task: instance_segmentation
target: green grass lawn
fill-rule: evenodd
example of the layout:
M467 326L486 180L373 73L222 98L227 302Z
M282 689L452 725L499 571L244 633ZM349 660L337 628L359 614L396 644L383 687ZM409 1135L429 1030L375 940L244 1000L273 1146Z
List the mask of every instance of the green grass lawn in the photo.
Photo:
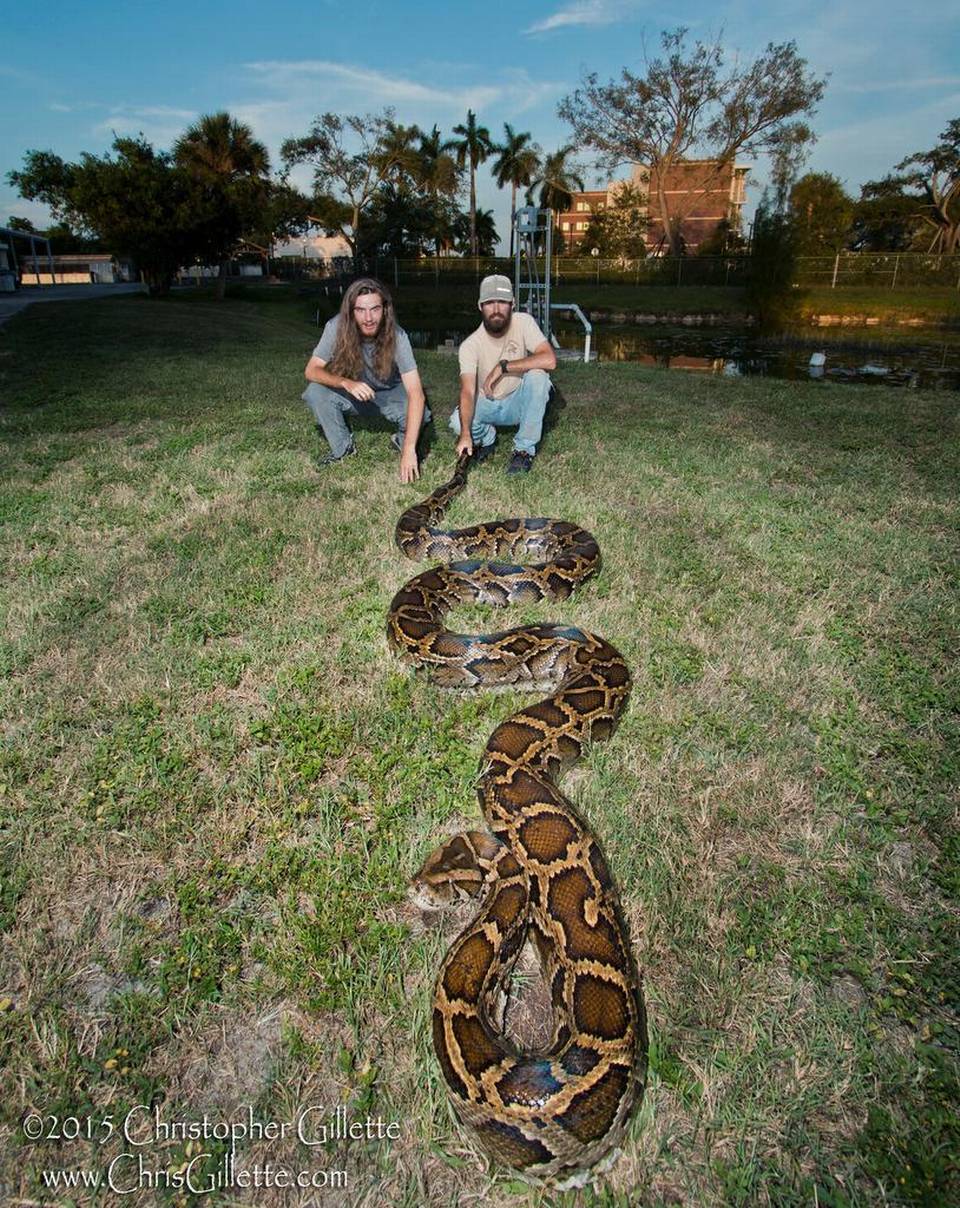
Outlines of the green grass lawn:
M397 664L385 646L384 615L394 593L415 570L392 545L396 517L451 470L455 360L420 354L438 433L419 488L400 485L385 431L358 431L359 456L321 475L309 463L317 439L298 395L315 336L309 300L268 303L250 293L244 301L130 299L35 306L0 331L0 509L3 562L0 945L0 1201L105 1204L91 1193L44 1191L43 1170L117 1168L129 1187L134 1151L152 1168L212 1172L227 1143L140 1132L142 1150L125 1143L118 1126L136 1106L156 1104L164 1121L293 1121L309 1107L397 1123L396 1138L335 1141L307 1150L291 1134L243 1141L237 1161L314 1172L320 1203L631 1205L945 1204L960 1199L958 1105L958 601L957 396L948 393L691 377L621 364L560 366L561 405L529 477L504 476L505 453L476 473L449 520L455 525L520 514L566 517L592 530L604 551L603 573L566 603L457 618L481 629L556 618L602 633L625 653L635 673L632 701L619 730L564 781L602 840L622 891L651 1019L650 1084L620 1160L593 1191L545 1195L485 1166L451 1118L428 1039L433 974L456 924L428 925L405 904L405 882L440 837L476 819L473 778L487 735L522 697L444 695ZM196 1201L166 1188L126 1196L126 1203L293 1204L292 1192L215 1192ZM40 1114L42 1137L24 1137L25 1112Z

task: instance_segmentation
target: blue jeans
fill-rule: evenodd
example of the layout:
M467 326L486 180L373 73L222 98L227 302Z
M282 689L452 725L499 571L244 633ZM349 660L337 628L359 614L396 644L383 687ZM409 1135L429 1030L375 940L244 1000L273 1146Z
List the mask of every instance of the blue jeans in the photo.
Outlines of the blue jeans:
M543 370L530 370L524 374L517 389L502 399L492 399L478 392L476 399L476 406L471 428L471 436L475 446L489 446L495 441L497 427L517 425L518 430L514 438L514 450L534 455L542 433L543 419L551 388L550 376ZM459 438L461 430L459 410L455 408L448 424Z
M367 418L382 418L394 424L401 435L405 434L408 397L402 381L384 390L376 390L373 401L365 402L354 399L346 390L334 389L315 383L309 383L301 397L312 413L329 444L334 458L341 458L353 444L353 438L345 419L345 415L355 415ZM423 424L429 423L431 416L429 408L425 406Z

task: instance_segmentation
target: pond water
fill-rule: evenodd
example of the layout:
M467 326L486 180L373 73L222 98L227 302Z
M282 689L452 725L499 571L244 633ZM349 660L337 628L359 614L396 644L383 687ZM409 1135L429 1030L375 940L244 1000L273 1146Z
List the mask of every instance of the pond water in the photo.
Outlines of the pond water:
M960 390L960 332L929 329L886 337L875 329L857 333L820 332L807 328L774 338L763 338L751 329L720 327L672 327L659 324L644 327L632 326L593 325L592 346L599 360L629 361L682 371L729 376L763 376L784 379L871 383L932 389ZM408 332L415 347L434 348L452 339L456 344L469 332L445 329L424 329ZM583 327L561 322L554 331L561 348L583 352Z

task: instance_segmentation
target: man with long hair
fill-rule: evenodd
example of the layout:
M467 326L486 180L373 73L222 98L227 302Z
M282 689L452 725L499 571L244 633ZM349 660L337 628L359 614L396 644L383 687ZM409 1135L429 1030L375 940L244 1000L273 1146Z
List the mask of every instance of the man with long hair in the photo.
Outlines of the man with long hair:
M317 466L335 465L357 451L345 415L380 416L397 426L390 442L400 455L400 480L408 484L420 477L416 445L422 425L431 418L408 336L396 323L392 300L384 284L366 276L353 282L346 290L339 313L327 323L304 372L309 384L302 395L329 444L329 452L317 456Z
M458 438L456 454L468 453L479 463L493 455L498 427L517 427L507 474L529 473L542 435L543 420L552 385L548 374L557 366L554 350L531 315L514 312L514 292L508 277L492 274L481 281L479 297L482 325L462 342L459 348L460 400L449 421Z

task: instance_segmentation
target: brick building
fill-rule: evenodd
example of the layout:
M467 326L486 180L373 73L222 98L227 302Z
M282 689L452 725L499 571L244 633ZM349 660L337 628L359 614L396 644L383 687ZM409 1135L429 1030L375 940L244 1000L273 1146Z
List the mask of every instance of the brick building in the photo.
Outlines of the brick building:
M718 166L716 161L685 161L670 171L664 181L667 206L671 215L680 215L680 229L687 252L693 252L714 233L722 219L728 219L735 230L740 230L748 167L728 163ZM565 252L575 254L580 251L592 214L614 204L617 192L624 182L612 181L605 189L573 193L570 209L556 216L556 230L562 237ZM650 220L645 237L648 251L653 254L665 252L667 244L657 201L658 185L657 174L644 166L636 165L629 181L647 195Z

